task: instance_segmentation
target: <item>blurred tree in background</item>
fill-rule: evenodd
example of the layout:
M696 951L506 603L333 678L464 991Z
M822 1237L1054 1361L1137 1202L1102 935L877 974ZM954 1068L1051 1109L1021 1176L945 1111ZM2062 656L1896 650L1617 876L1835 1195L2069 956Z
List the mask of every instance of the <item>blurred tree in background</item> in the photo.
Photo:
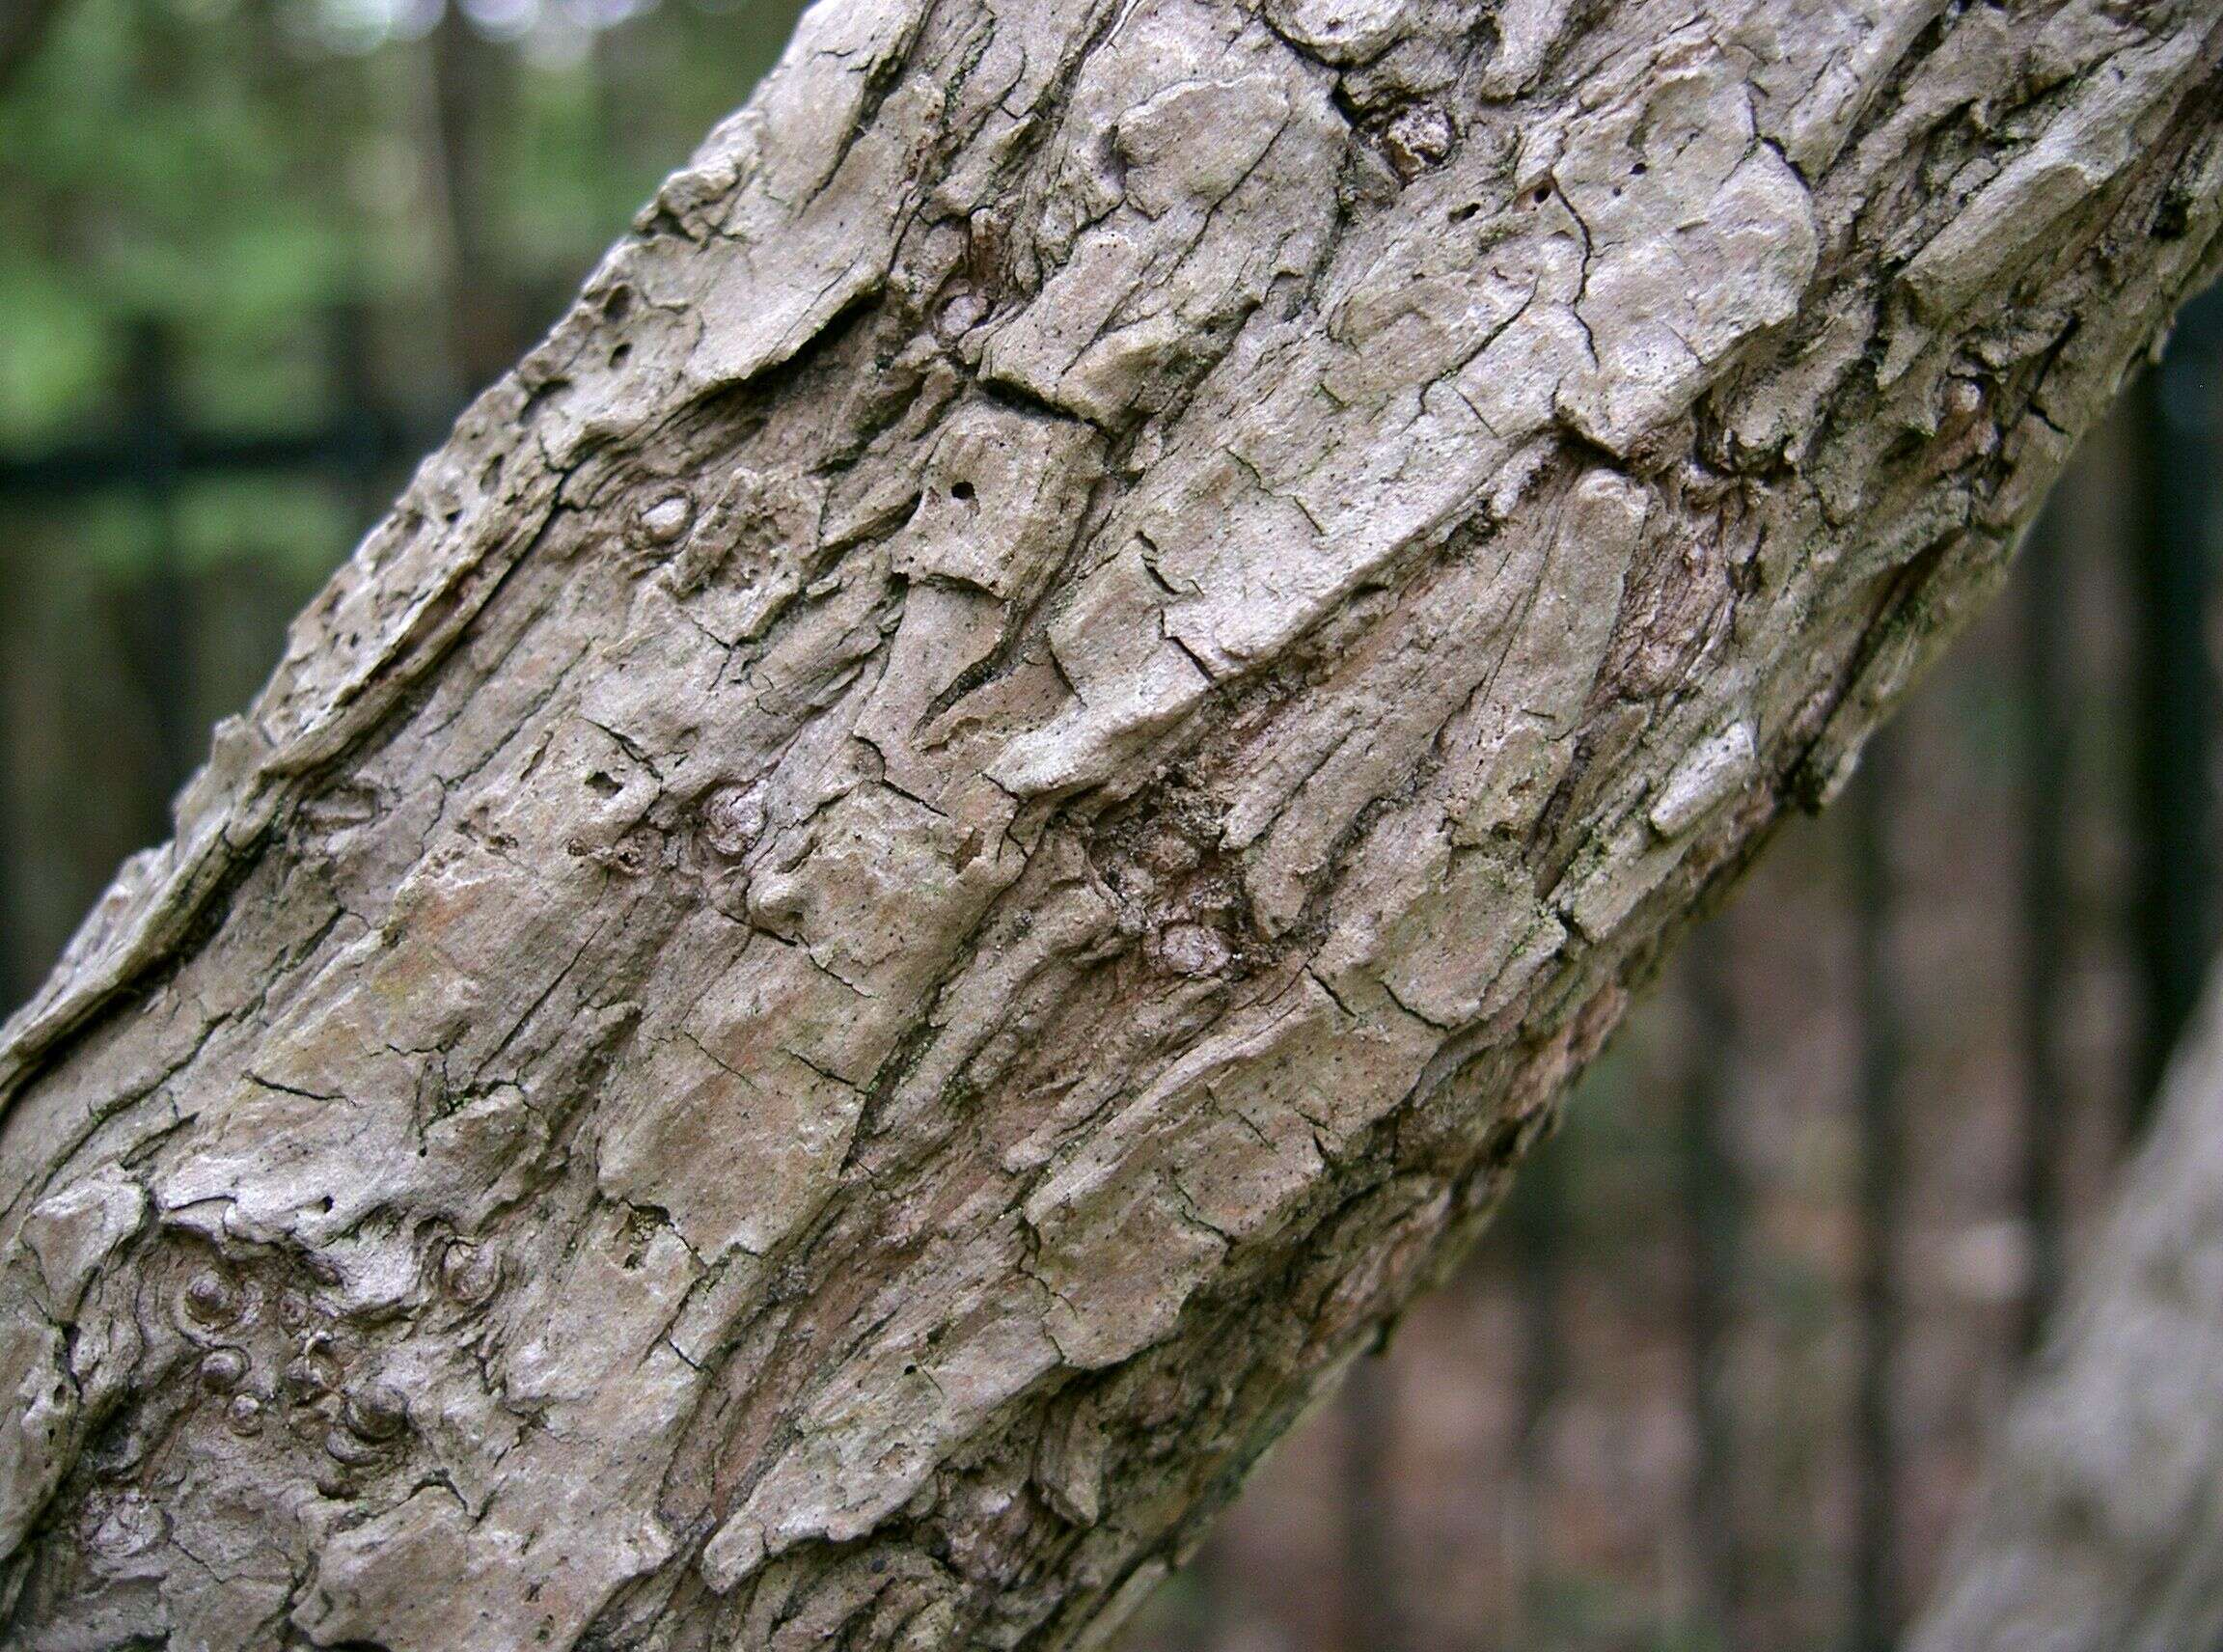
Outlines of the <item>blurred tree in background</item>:
M2214 294L2189 313L2169 358L2081 456L2017 572L2021 600L1997 605L1908 711L1861 798L1785 843L1633 1021L1463 1276L1413 1312L1388 1355L1278 1452L1225 1529L1129 1641L1156 1652L1880 1648L1915 1606L2034 1321L2092 1214L2215 933L2212 674L2223 310ZM532 341L651 188L773 61L797 9L783 0L5 0L0 48L0 997L24 998L124 854L166 834L168 797L277 658L283 628L463 403Z

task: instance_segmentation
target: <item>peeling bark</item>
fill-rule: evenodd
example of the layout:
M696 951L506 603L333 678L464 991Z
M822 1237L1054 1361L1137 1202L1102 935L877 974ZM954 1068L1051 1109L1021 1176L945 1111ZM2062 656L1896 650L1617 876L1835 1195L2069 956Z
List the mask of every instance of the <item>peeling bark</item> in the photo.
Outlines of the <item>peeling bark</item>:
M1197 1539L1255 1457L1470 1235L1671 933L1793 808L1826 801L1908 675L1986 593L2066 451L2220 253L2223 21L2210 5L1655 4L846 0L812 11L778 72L661 192L550 338L480 401L296 628L276 677L178 801L176 840L132 862L4 1041L0 1208L0 1529L11 1645L782 1648L1096 1645Z
M1913 1652L2179 1652L2223 1641L2223 1406L2214 1377L2223 1360L2223 976L2217 976L2168 1069L2152 1133L2131 1161L2108 1220L2072 1280L2068 1299L1995 1441L1987 1479L1958 1535L1933 1604L1907 1642Z

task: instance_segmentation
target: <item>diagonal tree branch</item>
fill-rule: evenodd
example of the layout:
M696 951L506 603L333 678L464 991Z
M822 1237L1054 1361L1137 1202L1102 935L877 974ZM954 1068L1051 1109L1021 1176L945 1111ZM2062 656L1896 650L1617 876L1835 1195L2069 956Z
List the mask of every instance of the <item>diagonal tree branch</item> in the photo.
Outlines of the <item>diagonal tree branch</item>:
M2215 1262L2223 1251L2223 978L2213 979L2166 1074L2152 1132L2127 1168L2111 1215L2071 1282L2066 1301L1996 1441L1987 1481L1958 1537L1933 1603L1907 1642L1914 1652L1995 1652L2043 1646L2049 1652L2150 1652L2213 1645L2223 1635L2223 1501L2218 1500L2218 1403L2212 1375L2223 1356L2223 1288Z
M552 336L477 405L296 628L285 662L179 802L176 841L131 863L0 1051L0 1528L12 1643L453 1648L1095 1644L1193 1545L1256 1456L1468 1238L1669 939L1792 810L1827 800L1907 679L1987 593L2067 450L2223 252L2223 23L2207 5L1722 6L844 0L813 10L778 72L664 189Z

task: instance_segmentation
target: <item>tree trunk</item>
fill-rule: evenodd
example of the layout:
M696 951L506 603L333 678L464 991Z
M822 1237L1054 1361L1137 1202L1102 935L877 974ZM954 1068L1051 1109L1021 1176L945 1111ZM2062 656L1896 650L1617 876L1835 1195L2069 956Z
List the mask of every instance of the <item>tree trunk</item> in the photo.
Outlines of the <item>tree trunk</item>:
M811 12L779 71L663 190L553 335L480 402L305 617L272 683L178 802L176 841L133 861L6 1039L0 1519L13 1645L786 1648L1094 1645L1191 1549L1255 1457L1467 1239L1672 931L1791 808L1833 795L1868 728L1984 592L2061 459L2187 290L2215 270L2223 182L2223 22L2210 5L1669 5L1177 0L845 0Z
M1997 1440L1987 1480L1948 1557L1944 1580L1909 1645L1916 1652L2192 1652L2223 1642L2223 1404L2215 1377L2223 1359L2223 975L2216 976L2169 1067L2150 1134L2127 1168L2111 1215L2071 1280L2067 1300Z

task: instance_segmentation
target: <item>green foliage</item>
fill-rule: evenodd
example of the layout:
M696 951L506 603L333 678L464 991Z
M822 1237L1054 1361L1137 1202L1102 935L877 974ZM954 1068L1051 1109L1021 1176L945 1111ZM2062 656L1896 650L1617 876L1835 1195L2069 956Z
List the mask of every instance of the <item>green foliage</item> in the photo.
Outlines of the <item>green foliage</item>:
M112 427L125 395L131 328L158 321L176 341L178 393L195 427L279 430L316 427L335 410L326 315L340 302L368 303L385 349L371 375L436 426L474 384L445 354L462 286L525 307L508 330L524 337L585 273L656 182L767 69L793 24L793 0L760 0L725 13L675 0L596 31L586 0L526 0L479 14L505 19L503 41L418 0L69 0L0 108L0 452L23 454Z

